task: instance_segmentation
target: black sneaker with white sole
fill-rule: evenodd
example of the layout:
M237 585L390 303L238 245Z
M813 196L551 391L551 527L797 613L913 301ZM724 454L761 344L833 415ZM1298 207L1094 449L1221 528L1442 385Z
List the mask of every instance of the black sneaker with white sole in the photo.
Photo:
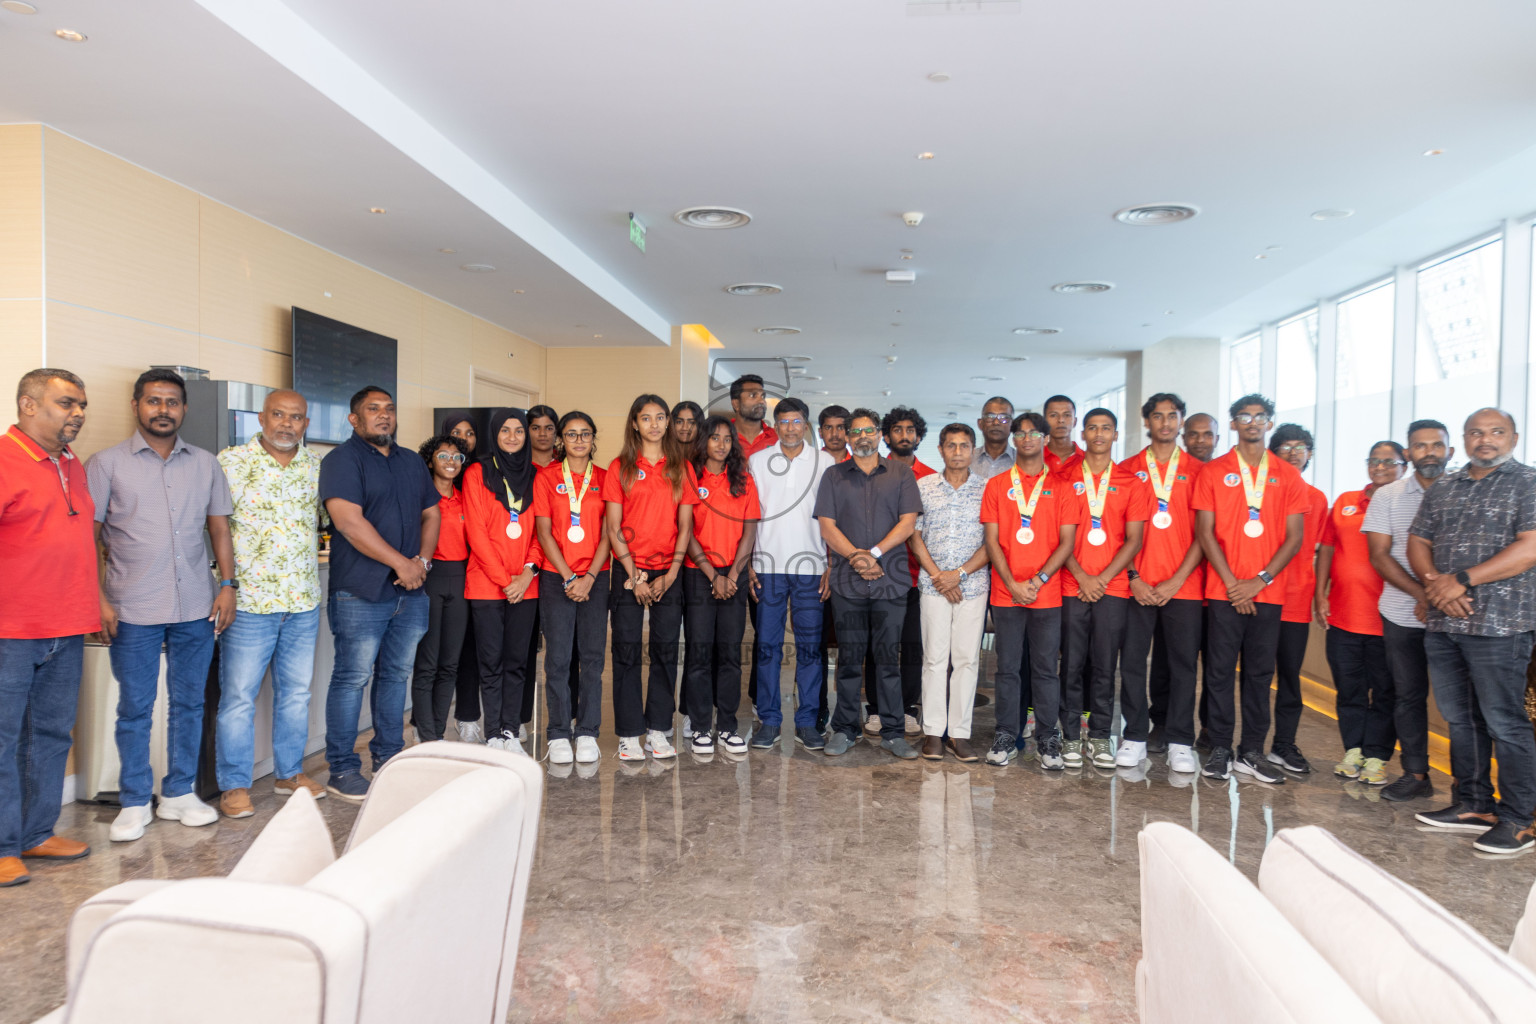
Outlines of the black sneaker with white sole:
M1415 819L1419 822L1442 830L1480 834L1494 827L1498 823L1494 814L1481 814L1474 812L1462 805L1457 804L1436 811L1416 813Z
M1433 784L1427 776L1421 779L1410 773L1404 773L1401 777L1385 787L1380 794L1384 800L1398 802L1432 796L1434 792Z
M1231 776L1233 752L1229 747L1213 747L1202 770L1204 776L1217 779L1227 779Z
M1536 828L1530 825L1520 828L1510 821L1500 820L1499 823L1480 835L1473 843L1473 848L1483 853L1503 855L1519 853L1536 847Z
M1313 768L1295 744L1274 744L1266 758L1269 763L1278 765L1288 771L1298 774L1309 774Z
M715 740L709 731L694 733L690 740L692 754L713 754L716 748Z
M1235 771L1267 784L1278 785L1285 783L1285 775L1259 751L1246 751L1239 754L1233 766Z

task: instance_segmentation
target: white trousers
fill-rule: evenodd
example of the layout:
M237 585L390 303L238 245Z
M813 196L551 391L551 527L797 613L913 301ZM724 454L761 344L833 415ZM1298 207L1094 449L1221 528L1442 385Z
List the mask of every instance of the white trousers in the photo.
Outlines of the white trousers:
M919 596L923 646L922 687L923 731L925 735L938 736L948 733L951 738L969 738L980 663L980 646L985 624L988 598L984 595L953 604L943 596L923 594Z

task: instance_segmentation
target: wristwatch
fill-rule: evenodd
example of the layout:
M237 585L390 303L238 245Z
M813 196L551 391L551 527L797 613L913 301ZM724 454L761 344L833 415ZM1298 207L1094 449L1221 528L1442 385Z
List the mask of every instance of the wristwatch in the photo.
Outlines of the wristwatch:
M1256 578L1260 579L1264 584L1267 587L1273 584L1274 578L1266 571L1261 569L1256 574Z
M1134 581L1140 579L1140 575L1135 568L1128 568L1126 571L1128 581Z
M1041 585L1047 584L1051 578L1051 575L1043 571L1036 574L1036 579L1038 579Z
M1470 592L1474 589L1473 585L1470 581L1469 573L1465 570L1462 570L1455 573L1454 577L1456 581Z
M422 565L425 571L430 572L433 562L428 558L419 555L415 557Z
M564 580L562 588L567 589L576 581L581 578L579 574L573 574Z
M878 560L878 559L882 557L882 552L878 546L874 546L869 549L870 554Z
M963 585L968 577L968 573L961 567L958 571L958 583Z
M239 590L239 582L235 579L224 579L219 581L219 588L228 587L237 591Z

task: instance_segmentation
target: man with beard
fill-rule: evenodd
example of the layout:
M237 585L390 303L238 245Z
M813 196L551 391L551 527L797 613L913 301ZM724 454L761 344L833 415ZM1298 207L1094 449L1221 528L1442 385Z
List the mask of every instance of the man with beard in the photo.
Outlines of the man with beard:
M1388 667L1396 694L1393 718L1401 753L1402 776L1382 790L1384 800L1402 801L1434 795L1433 783L1429 780L1427 703L1430 683L1424 643L1427 608L1423 587L1410 569L1408 555L1409 531L1427 490L1441 477L1448 461L1455 455L1446 426L1437 420L1421 419L1409 424L1407 453L1415 472L1379 490L1366 511L1361 528L1368 542L1371 565L1385 582L1378 604Z
M1015 454L1010 444L1010 427L1014 414L1014 407L1010 400L1002 396L995 396L985 401L977 426L983 443L975 449L970 469L985 481L1008 471L1014 466Z
M402 749L405 698L417 646L429 627L429 601L423 588L440 527L439 495L420 456L395 444L396 406L392 396L380 386L366 386L351 397L349 420L355 433L322 459L318 494L334 526L328 584L328 622L334 638L335 657L326 705L326 754L330 769L327 791L348 802L361 802L369 789L355 748L364 690L372 677L374 688L371 703L374 735L369 746L374 771Z
M1409 560L1428 601L1425 647L1437 703L1448 724L1455 793L1450 807L1416 815L1416 820L1445 830L1476 833L1472 848L1485 854L1508 855L1536 848L1536 738L1524 706L1527 672L1536 635L1536 469L1512 459L1518 436L1513 417L1502 410L1484 407L1467 418L1462 436L1471 462L1428 491L1409 532ZM1490 769L1490 757L1498 757L1497 804Z
M14 581L47 581L47 600L39 600L35 586L13 585L0 590L0 888L25 883L31 878L23 860L68 861L89 855L88 844L53 834L59 812L81 677L84 635L100 629L100 604L92 530L94 510L84 470L69 447L84 423L87 402L82 379L67 370L44 368L24 374L17 388L17 421L0 441L0 561Z
M904 726L907 733L917 733L920 729L921 680L923 655L919 581L920 568L916 555L909 550L908 557L912 586L906 593L907 605L902 627L900 654ZM926 435L926 422L916 410L899 406L889 411L882 419L881 430L889 452L890 461L908 466L917 481L938 472L916 458L915 451ZM870 718L877 720L880 712L876 702L876 688L869 685L874 678L872 665L866 665L866 692L871 701Z
M120 687L115 736L121 764L119 788L120 812L108 832L112 841L137 841L154 816L192 826L212 824L219 815L193 792L200 748L206 683L216 638L235 618L237 584L229 518L234 510L225 476L213 454L185 443L178 435L186 410L185 381L170 369L150 369L135 380L132 405L138 424L132 437L93 456L86 469L95 511L96 537L104 567L101 607L102 638L110 644L111 667ZM163 646L166 652L169 705L167 772L161 784L160 802L152 813L153 782L149 743ZM203 535L206 526L218 567L217 583L208 571Z
M235 508L232 525L238 588L237 617L221 639L216 771L222 813L237 819L255 814L249 796L254 760L255 702L269 664L273 680L272 731L276 796L289 796L301 787L321 799L326 790L301 772L308 734L309 706L321 598L317 549L319 458L302 443L308 420L306 399L292 390L269 392L257 417L262 430L247 444L226 449L217 457L229 483Z
M1183 439L1185 450L1200 463L1207 463L1214 457L1217 441L1217 425L1214 416L1204 413L1197 413L1185 419Z
M1047 399L1044 405L1044 417L1048 425L1049 435L1043 454L1046 466L1052 472L1072 471L1085 453L1073 437L1077 424L1075 402L1067 396L1058 394Z
M730 402L735 415L734 421L743 455L747 459L758 452L771 447L779 440L774 428L764 423L767 412L766 394L763 380L759 375L747 374L737 378L730 386Z

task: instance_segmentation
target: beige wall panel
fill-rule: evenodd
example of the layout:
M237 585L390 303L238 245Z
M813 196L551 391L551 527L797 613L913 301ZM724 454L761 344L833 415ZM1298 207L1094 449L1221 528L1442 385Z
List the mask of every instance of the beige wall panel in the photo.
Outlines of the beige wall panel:
M16 298L35 299L43 296L42 258L43 254L42 129L39 125L0 125L0 299Z
M600 452L606 460L616 455L621 444L624 423L631 401L641 393L654 393L665 399L669 406L679 400L679 349L672 346L663 348L553 348L545 350L546 372L546 402L561 412L580 409L593 417L599 434Z
M397 399L397 443L413 450L433 434L431 423L432 410L439 397L436 392L426 392L417 384L401 382Z
M277 388L288 388L291 383L291 359L286 355L247 345L205 337L200 339L197 366L207 369L212 379L237 381Z
M472 354L475 316L428 296L422 298L422 337L423 343L419 381L424 387L449 392L465 392L468 386ZM428 391L428 402L434 400Z
M48 356L51 363L78 373L85 381L90 402L87 421L74 448L86 456L125 438L135 427L130 406L133 380L152 364L197 364L200 343L196 335L126 318L50 302L47 311Z
M0 409L3 409L4 426L11 424L11 399L16 385L22 375L44 365L43 342L43 300L0 300Z
M475 317L472 323L471 363L473 367L501 378L529 386L540 395L540 401L551 405L548 395L547 349L522 336ZM468 381L468 369L462 379ZM562 413L566 410L555 404Z
M198 330L198 194L50 129L45 136L46 237L47 285L49 298L187 330Z

